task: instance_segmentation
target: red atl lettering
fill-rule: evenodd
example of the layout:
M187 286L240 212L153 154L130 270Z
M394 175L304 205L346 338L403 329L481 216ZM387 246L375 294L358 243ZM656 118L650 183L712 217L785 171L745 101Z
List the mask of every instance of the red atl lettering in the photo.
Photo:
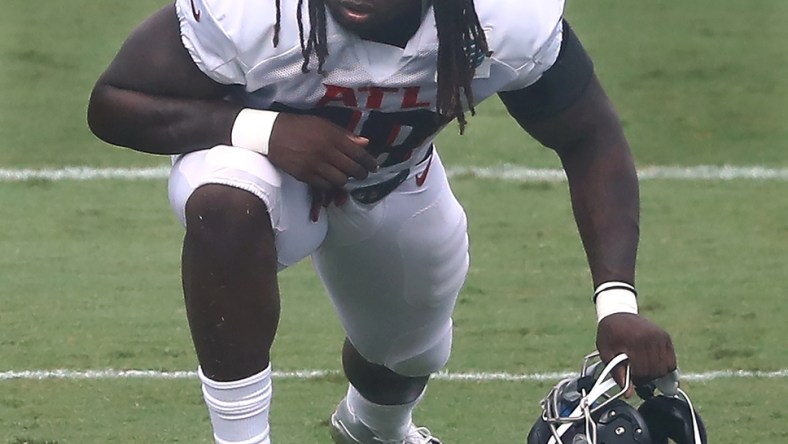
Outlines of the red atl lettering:
M420 86L415 86L413 87L404 87L404 95L401 107L403 108L401 109L416 108L430 107L430 102L418 102L418 96L420 92Z
M394 126L393 124L386 141L386 146L393 146L396 140L400 133L402 126L400 125L396 125L396 123Z
M392 93L400 91L398 88L390 88L370 86L371 87L364 87L357 89L361 92L368 92L367 105L366 103L367 109L380 109L382 106L382 101L385 93L390 92Z
M335 85L323 84L326 88L325 94L318 103L318 106L324 106L335 101L341 102L346 107L357 107L358 105L354 90L351 88L336 86Z
M360 122L362 117L362 113L357 110L353 110L351 114L350 118L346 127L347 130L355 133Z
M344 107L351 108L358 108L358 102L357 93L366 93L367 97L364 109L371 110L381 109L386 94L398 93L402 94L401 109L429 108L431 104L429 101L419 101L419 95L421 90L421 86L416 86L400 88L370 86L360 87L356 89L328 84L324 84L325 88L324 96L319 101L317 106L322 107L334 102L340 102Z

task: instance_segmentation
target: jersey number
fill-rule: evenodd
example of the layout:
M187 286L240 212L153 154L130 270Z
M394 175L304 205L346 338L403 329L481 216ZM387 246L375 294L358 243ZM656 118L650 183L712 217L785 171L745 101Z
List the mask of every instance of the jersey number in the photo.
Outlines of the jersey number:
M439 132L439 130L451 120L432 111L424 109L386 113L378 111L360 111L348 108L327 106L308 110L301 110L289 107L280 103L275 103L270 107L274 111L313 115L324 118L339 126L368 139L369 143L366 149L377 158L381 167L387 167L407 161L412 155L414 151Z

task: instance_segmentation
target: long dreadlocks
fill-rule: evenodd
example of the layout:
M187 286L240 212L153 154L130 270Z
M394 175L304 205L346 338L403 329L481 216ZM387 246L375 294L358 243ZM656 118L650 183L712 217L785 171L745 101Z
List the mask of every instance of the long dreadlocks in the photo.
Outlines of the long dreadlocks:
M473 95L471 84L477 66L483 58L491 54L482 28L475 10L474 0L432 0L439 44L438 51L437 72L438 88L436 108L439 114L457 119L462 133L467 123L463 107L463 97L468 104L472 115L475 114ZM324 0L308 0L309 21L312 25L307 36L304 29L302 13L303 0L298 0L297 17L302 54L304 59L301 71L308 72L311 55L315 54L318 60L318 72L323 73L323 66L328 55L326 15ZM276 0L276 22L273 43L278 46L281 20L281 0Z

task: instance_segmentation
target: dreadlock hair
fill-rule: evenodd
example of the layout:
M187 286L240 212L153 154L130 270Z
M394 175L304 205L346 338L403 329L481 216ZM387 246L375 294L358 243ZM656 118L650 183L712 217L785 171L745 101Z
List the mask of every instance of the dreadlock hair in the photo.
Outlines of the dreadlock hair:
M473 115L475 115L474 99L471 85L477 65L485 58L491 55L485 35L475 10L474 0L433 0L433 6L439 43L437 69L438 88L437 101L437 109L440 114L457 118L462 135L466 122L462 101L463 94Z
M467 103L472 115L476 115L471 84L477 67L483 58L491 55L484 32L475 9L474 0L432 0L439 44L438 49L437 74L438 91L436 108L439 114L458 120L461 135L467 123L463 107L463 97ZM298 0L297 16L301 48L304 61L302 67L303 72L309 72L310 59L313 53L318 57L318 73L324 73L323 66L328 55L326 15L324 0L308 0L308 8L309 20L312 25L307 36L304 31L302 12L303 0ZM281 0L276 0L276 22L273 40L274 46L278 45L281 20Z

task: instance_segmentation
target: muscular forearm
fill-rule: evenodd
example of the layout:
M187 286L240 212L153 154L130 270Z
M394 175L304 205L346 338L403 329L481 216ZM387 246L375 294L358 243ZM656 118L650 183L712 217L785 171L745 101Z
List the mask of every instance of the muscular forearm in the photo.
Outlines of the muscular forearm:
M639 236L639 200L638 181L631 153L616 113L596 77L592 76L582 95L566 110L551 118L541 121L531 121L526 117L515 115L522 127L544 145L553 149L558 153L569 181L572 204L579 231L586 251L595 286L606 281L623 281L634 284L635 263Z
M629 149L621 134L615 137L581 142L590 144L601 143L608 145L604 148L585 146L577 146L561 154L561 159L568 177L574 214L589 263L595 286L606 281L623 281L634 284L635 265L639 235L639 201L638 180Z
M93 89L88 110L88 122L91 129L96 136L109 143L134 149L139 151L157 154L176 154L208 148L220 144L230 144L232 124L241 106L221 100L204 100L167 97L150 95L100 83Z

